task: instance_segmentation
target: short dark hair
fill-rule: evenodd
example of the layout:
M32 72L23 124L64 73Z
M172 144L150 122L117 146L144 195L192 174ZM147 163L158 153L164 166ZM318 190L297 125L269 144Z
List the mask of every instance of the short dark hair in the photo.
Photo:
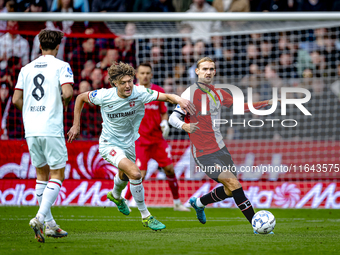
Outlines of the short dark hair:
M40 44L43 50L53 50L60 44L62 39L64 35L62 32L54 30L49 30L45 29L41 31L38 36L39 38Z
M137 71L140 66L149 67L151 70L152 72L152 67L150 63L151 62L144 62L140 64L137 68Z
M115 87L115 83L119 82L123 77L127 75L131 77L134 77L135 73L135 69L130 65L122 62L119 63L115 62L108 69L109 79L111 86Z

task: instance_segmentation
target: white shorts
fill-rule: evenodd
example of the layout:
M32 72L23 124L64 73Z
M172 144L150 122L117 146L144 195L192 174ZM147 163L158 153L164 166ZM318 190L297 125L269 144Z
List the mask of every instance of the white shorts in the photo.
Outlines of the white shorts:
M68 160L68 156L64 137L50 137L27 137L26 139L31 157L32 165L38 168L40 168L48 164L51 170L58 169L62 168L66 166L66 161Z
M136 159L135 150L135 144L132 146L126 149L111 145L101 145L100 143L99 148L99 152L104 159L113 165L117 168L118 168L119 163L123 158L127 158L133 162L134 164Z

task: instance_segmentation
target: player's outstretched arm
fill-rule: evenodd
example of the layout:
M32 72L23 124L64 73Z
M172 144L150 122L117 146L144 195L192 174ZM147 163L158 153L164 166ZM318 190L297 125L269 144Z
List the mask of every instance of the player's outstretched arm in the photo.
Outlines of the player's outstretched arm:
M179 104L182 110L191 114L194 114L195 112L195 107L193 103L192 103L188 100L180 97L174 94L167 94L159 92L159 96L157 100L158 101L165 101L174 104Z
M257 102L253 102L253 107L256 109L260 109L264 107L269 105L273 105L273 99L271 99L269 100L261 101ZM245 102L244 107L245 112L250 112L250 110L247 102L246 104ZM279 102L281 102L281 99L276 100Z
M12 101L16 108L22 111L23 103L23 92L22 90L18 90L16 89L13 95Z
M169 122L174 128L181 129L187 132L188 133L193 133L200 128L196 125L198 125L198 121L197 123L186 123L183 121L184 115L183 115L177 111L175 111L170 115Z
M74 109L74 116L73 125L67 134L68 134L68 142L70 143L79 136L80 132L80 121L81 113L84 103L89 103L88 96L88 94L91 92L85 92L77 96Z

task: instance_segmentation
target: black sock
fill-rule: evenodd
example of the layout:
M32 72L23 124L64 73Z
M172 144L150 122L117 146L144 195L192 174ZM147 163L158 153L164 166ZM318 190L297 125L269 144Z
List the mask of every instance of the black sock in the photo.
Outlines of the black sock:
M210 193L206 194L200 198L200 200L203 205L207 205L213 203L214 203L225 200L229 196L225 193L224 188L225 187L221 186L211 191Z
M252 206L251 202L247 199L245 195L242 187L233 191L232 192L235 202L239 208L245 216L250 223L251 223L252 217L253 217L255 213Z

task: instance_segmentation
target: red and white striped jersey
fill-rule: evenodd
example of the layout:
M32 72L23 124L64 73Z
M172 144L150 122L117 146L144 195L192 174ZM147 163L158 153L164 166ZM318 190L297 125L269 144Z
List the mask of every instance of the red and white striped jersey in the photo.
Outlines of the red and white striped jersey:
M221 105L231 109L233 102L233 97L227 92L221 89L216 89L211 85L209 90L204 90L196 83L189 87L182 93L181 97L191 101L196 106L196 111L194 115L185 114L179 106L179 105L176 106L175 111L185 116L185 123L198 123L199 129L189 135L192 146L192 152L194 157L198 157L216 152L224 147L223 135L221 134L219 125L214 125L214 120L221 119ZM202 95L206 95L207 99L206 111L207 115L202 115L202 108L201 110L202 102ZM258 109L268 105L268 100L254 103L253 102L254 108ZM244 104L245 112L249 112L248 104Z
M142 120L141 124L139 128L139 135L140 133L139 141L144 144L158 143L164 140L161 129L160 124L162 120L161 114L167 113L167 107L164 102L160 101L152 101L152 102L145 104L145 114ZM151 84L150 89L163 93L164 93L164 89L156 84ZM139 86L139 83L134 85Z

